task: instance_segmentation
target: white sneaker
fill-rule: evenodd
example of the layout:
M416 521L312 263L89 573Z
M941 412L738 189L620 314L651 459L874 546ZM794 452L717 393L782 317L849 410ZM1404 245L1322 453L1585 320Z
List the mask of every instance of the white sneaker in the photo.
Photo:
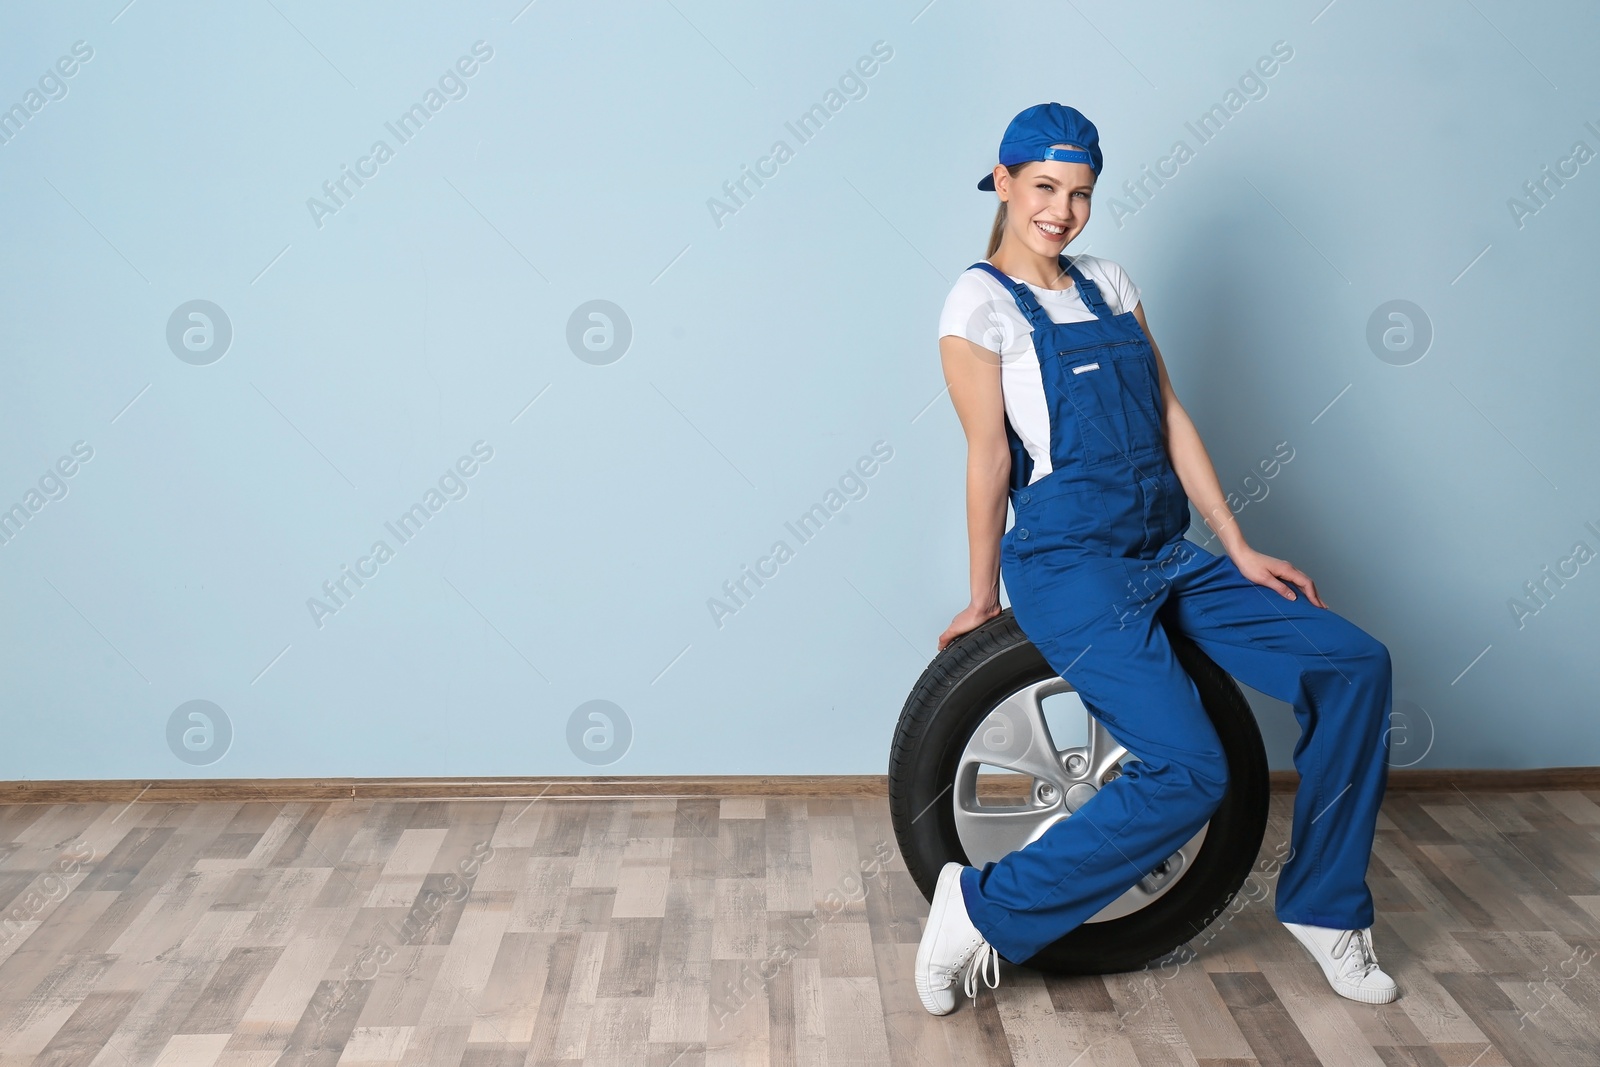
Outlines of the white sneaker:
M1336 993L1349 999L1371 1004L1389 1003L1398 997L1398 988L1392 978L1380 969L1372 943L1370 927L1358 930L1342 930L1283 921L1284 926L1308 949L1321 968Z
M965 967L964 990L969 998L976 997L977 979L981 973L990 989L998 988L1000 955L984 939L968 916L960 883L963 864L952 861L942 867L916 959L915 976L917 990L925 1008L934 1015L946 1015L955 1008L956 996L952 988L957 974ZM993 977L986 974L992 963Z

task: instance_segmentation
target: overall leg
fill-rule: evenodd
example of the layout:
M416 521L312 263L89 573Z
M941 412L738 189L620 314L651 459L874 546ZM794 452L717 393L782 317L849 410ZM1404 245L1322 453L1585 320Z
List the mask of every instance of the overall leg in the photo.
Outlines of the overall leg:
M1274 907L1279 920L1338 929L1365 928L1374 923L1373 897L1365 881L1378 813L1387 784L1388 724L1392 706L1392 668L1387 646L1330 609L1314 606L1300 590L1293 601L1244 577L1231 559L1185 541L1176 545L1174 555L1187 558L1170 569L1170 593L1160 611L1222 668L1246 685L1291 704L1302 731L1292 756L1300 777L1294 808L1290 858L1282 868Z
M1013 568L1007 584L1019 623L1053 668L1076 687L1089 710L1137 760L1070 816L1054 825L1034 842L978 869L969 867L962 871L961 888L971 922L1003 957L1019 964L1099 911L1171 855L1209 819L1221 801L1227 782L1226 759L1194 683L1176 660L1153 610L1130 625L1120 625L1112 608L1128 584L1128 560L1113 558L1032 565L1021 575Z

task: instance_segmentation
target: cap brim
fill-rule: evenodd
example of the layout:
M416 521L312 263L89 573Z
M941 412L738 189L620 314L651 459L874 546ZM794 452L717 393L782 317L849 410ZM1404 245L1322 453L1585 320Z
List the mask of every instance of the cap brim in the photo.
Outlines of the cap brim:
M992 191L995 189L993 172L989 172L977 183L977 188L982 191Z

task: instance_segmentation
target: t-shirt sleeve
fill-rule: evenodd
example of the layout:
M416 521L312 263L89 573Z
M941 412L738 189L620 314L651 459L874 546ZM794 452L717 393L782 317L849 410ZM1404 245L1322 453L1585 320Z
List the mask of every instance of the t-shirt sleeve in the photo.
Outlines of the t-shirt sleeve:
M1015 308L1014 299L1008 295L998 295L977 270L968 270L957 279L946 299L939 318L939 337L952 336L964 337L975 345L1001 355L1011 355L1031 345L1031 335Z
M1131 312L1138 304L1140 299L1140 290L1131 279L1121 265L1113 261L1102 259L1100 262L1112 286L1117 298L1119 313Z
M976 344L994 350L993 339L986 337L986 322L984 316L978 314L990 297L979 280L969 271L962 274L953 285L946 298L939 317L939 338L952 335L966 338Z

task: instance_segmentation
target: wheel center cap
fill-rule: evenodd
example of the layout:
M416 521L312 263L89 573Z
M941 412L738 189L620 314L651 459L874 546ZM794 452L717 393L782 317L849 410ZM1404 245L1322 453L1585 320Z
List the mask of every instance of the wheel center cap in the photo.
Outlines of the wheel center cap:
M1098 791L1093 785L1086 783L1078 783L1066 791L1064 801L1068 811L1074 812L1096 795Z

